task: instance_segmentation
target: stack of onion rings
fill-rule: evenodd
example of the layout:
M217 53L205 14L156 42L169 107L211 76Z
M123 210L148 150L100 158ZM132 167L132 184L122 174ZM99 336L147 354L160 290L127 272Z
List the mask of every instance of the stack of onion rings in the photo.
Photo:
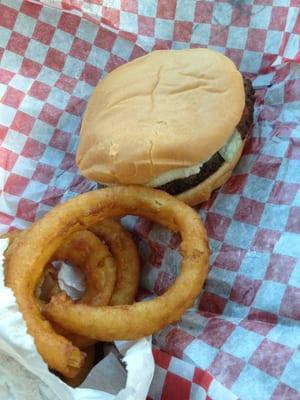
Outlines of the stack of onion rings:
M6 270L6 283L13 290L20 309L27 324L28 330L34 338L38 350L49 366L66 376L76 376L84 362L84 354L63 336L57 334L45 316L68 331L97 340L109 341L121 339L136 339L150 334L179 319L184 311L191 306L201 289L207 274L209 253L206 232L197 214L188 206L164 192L147 188L126 186L128 187L113 187L83 194L56 207L15 240L9 247ZM73 302L64 292L52 297L50 303L45 305L42 313L35 299L35 289L43 273L45 266L60 246L75 232L88 229L96 232L96 228L90 228L105 219L128 214L142 216L150 219L180 233L182 240L180 249L183 257L181 273L172 286L161 296L149 301L129 305L97 306Z
M93 229L97 235L88 230L75 232L64 242L54 254L51 260L58 260L68 262L82 271L86 278L86 291L79 301L85 303L93 305L107 305L112 303L112 297L116 296L120 304L132 304L136 295L139 281L140 265L137 249L129 233L124 229L120 223L114 220L106 220L96 225ZM36 289L37 302L41 310L52 296L60 292L58 284L58 270L48 263L44 270L44 273ZM91 346L97 341L75 334L71 334L60 326L52 322L51 324L56 333L65 337L74 345L91 353ZM1 236L3 238L8 238L10 247L17 237L21 237L22 231L17 230ZM79 372L80 377L84 375L82 369L86 371L88 363L86 358ZM73 376L73 372L67 375ZM9 259L10 250L7 255Z

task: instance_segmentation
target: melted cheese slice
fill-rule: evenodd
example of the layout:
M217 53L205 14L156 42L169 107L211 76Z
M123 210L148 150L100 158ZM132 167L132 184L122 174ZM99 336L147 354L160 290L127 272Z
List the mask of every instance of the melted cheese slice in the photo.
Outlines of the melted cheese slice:
M183 179L188 177L199 173L203 164L205 163L201 162L190 167L184 168L175 169L167 172L153 179L146 184L146 186L153 187L158 187L178 179ZM226 143L219 151L220 155L224 158L225 161L230 162L233 158L237 150L239 149L242 142L241 136L237 130L235 130Z

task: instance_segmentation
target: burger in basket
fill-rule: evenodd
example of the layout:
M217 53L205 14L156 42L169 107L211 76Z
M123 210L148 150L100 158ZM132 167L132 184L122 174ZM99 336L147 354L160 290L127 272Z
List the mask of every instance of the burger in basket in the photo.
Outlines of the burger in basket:
M241 156L246 137L253 120L254 92L250 81L244 78L230 59L220 53L206 49L189 49L187 50L168 50L156 51L128 63L114 70L99 83L89 101L82 123L80 141L76 158L81 173L88 178L105 185L135 184L162 189L193 206L207 200L213 190L219 187L228 180Z

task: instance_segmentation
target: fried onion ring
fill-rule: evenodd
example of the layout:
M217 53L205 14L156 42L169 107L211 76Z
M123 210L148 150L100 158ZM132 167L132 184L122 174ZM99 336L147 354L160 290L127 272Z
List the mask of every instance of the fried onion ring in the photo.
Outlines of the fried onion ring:
M91 231L107 244L117 265L117 278L112 297L109 303L110 305L123 304L132 304L137 293L139 281L140 263L138 253L135 245L130 234L126 231L120 223L112 219L108 219L89 228ZM81 349L91 346L95 341L87 337L69 333L58 325L56 323L55 331L70 339L73 344ZM86 304L95 305L101 305L101 303L95 301L97 295L91 297L85 298L85 301L80 300ZM62 245L56 255L58 259L64 259L66 255L63 250L61 254ZM75 260L68 259L70 262L76 264ZM78 248L74 242L73 244L76 250ZM92 233L87 231L82 231L79 233L87 232ZM71 238L78 234L74 233ZM83 259L80 264L84 265ZM86 276L88 271L84 271Z
M37 286L41 281L44 268L40 271L35 269L25 278L27 287L26 291L28 294L27 301L23 301L23 296L19 297L14 289L16 283L17 287L19 282L24 281L24 270L18 277L14 276L14 270L11 270L10 260L14 258L15 253L27 243L27 237L36 224L33 224L30 228L22 232L14 238L12 242L6 250L5 269L5 279L7 286L13 290L20 310L26 323L28 332L33 336L37 349L50 369L53 369L61 373L65 376L71 378L75 377L83 366L86 355L71 343L71 341L60 335L55 332L50 322L41 316L41 301L35 295ZM19 265L22 271L23 260L19 259ZM26 253L26 259L32 258L30 252ZM47 259L47 261L51 258L51 254ZM47 262L42 265L48 265ZM42 254L44 249L41 249Z
M81 369L77 375L73 378L63 378L64 382L70 386L75 388L79 386L86 378L90 371L94 365L95 357L95 346L91 346L85 349L86 355L86 357L83 365Z
M54 254L53 259L69 262L84 272L86 279L86 290L79 302L85 302L92 305L105 305L109 304L115 286L116 278L116 266L113 258L106 245L100 241L96 235L91 232L86 230L77 232L71 235L60 247ZM58 270L48 263L36 290L37 303L42 310L46 302L50 301L51 297L60 292L57 278ZM74 346L78 347L85 350L90 346L94 344L95 340L78 335L70 334L65 329L54 323L51 323L56 333L65 337L72 342ZM14 231L2 236L9 239L9 246L20 235L22 231ZM70 382L74 379L74 385L81 376L84 376L84 372L89 364L86 359L79 372L79 378L76 373L76 378L70 378Z
M85 230L74 233L63 243L55 253L53 259L69 262L73 265L78 268L84 273L86 280L86 288L84 294L77 302L93 305L109 305L115 287L116 279L116 264L112 255L107 247L96 235L89 231ZM63 328L56 324L52 323L56 333L64 336L68 339L77 347L81 349L85 349L95 343L95 340L78 335L71 334ZM52 291L52 295L56 294Z
M209 253L206 232L197 214L187 205L167 194L153 189L132 186L108 188L82 194L56 207L35 224L22 236L22 240L17 239L11 247L6 280L7 285L12 288L29 330L34 337L39 350L57 370L68 370L79 364L80 354L78 352L75 365L74 357L70 357L69 342L62 342L63 338L55 333L44 319L34 299L34 290L43 272L44 266L67 237L77 231L85 229L107 218L130 214L149 218L181 234L182 242L180 247L183 258L180 274L173 285L162 295L152 300L131 305L101 306L95 307L84 304L74 304L71 300L62 303L59 297L53 297L51 302L45 306L45 315L69 331L98 340L110 341L121 339L136 339L150 334L179 319L183 312L190 307L202 288L208 269L208 259Z
M117 265L117 280L109 305L121 305L132 304L134 301L137 293L140 273L140 261L136 246L129 232L126 231L120 223L112 219L107 219L99 223L90 227L89 229L108 245Z
M112 296L116 281L116 265L114 259L106 245L102 243L96 235L89 231L85 230L74 233L63 243L55 253L53 259L69 262L76 267L83 271L86 279L86 289L82 297L78 302L93 305L105 305L109 304Z
M53 259L69 262L83 271L86 278L86 288L85 293L79 301L87 304L96 305L132 304L137 293L139 280L140 264L137 250L131 236L118 221L108 219L90 228L90 231L79 231L69 237L54 254ZM42 279L36 290L36 296L41 300L40 307L43 307L45 302L49 302L52 296L60 292L57 279L58 270L49 263L45 269ZM63 328L52 322L52 325L57 333L64 336L68 339L77 347L81 349L85 349L95 343L95 340L78 335L69 333ZM116 276L112 269L111 255L106 247L99 239L105 242L109 247L117 267L117 280L115 285ZM11 243L22 231L15 231L2 235L9 238ZM104 265L100 271L98 267L99 262Z

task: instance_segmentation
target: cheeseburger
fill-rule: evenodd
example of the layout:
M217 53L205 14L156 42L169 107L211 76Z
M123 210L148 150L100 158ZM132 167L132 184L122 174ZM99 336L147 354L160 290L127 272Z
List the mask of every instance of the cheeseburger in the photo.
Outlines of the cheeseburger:
M220 53L206 49L155 51L119 67L105 77L95 89L88 103L83 120L76 160L82 174L88 178L105 185L130 184L142 185L162 189L191 205L196 205L208 199L212 191L222 185L230 176L241 155L246 136L252 123L253 114L254 92L249 80L244 79L231 60Z

